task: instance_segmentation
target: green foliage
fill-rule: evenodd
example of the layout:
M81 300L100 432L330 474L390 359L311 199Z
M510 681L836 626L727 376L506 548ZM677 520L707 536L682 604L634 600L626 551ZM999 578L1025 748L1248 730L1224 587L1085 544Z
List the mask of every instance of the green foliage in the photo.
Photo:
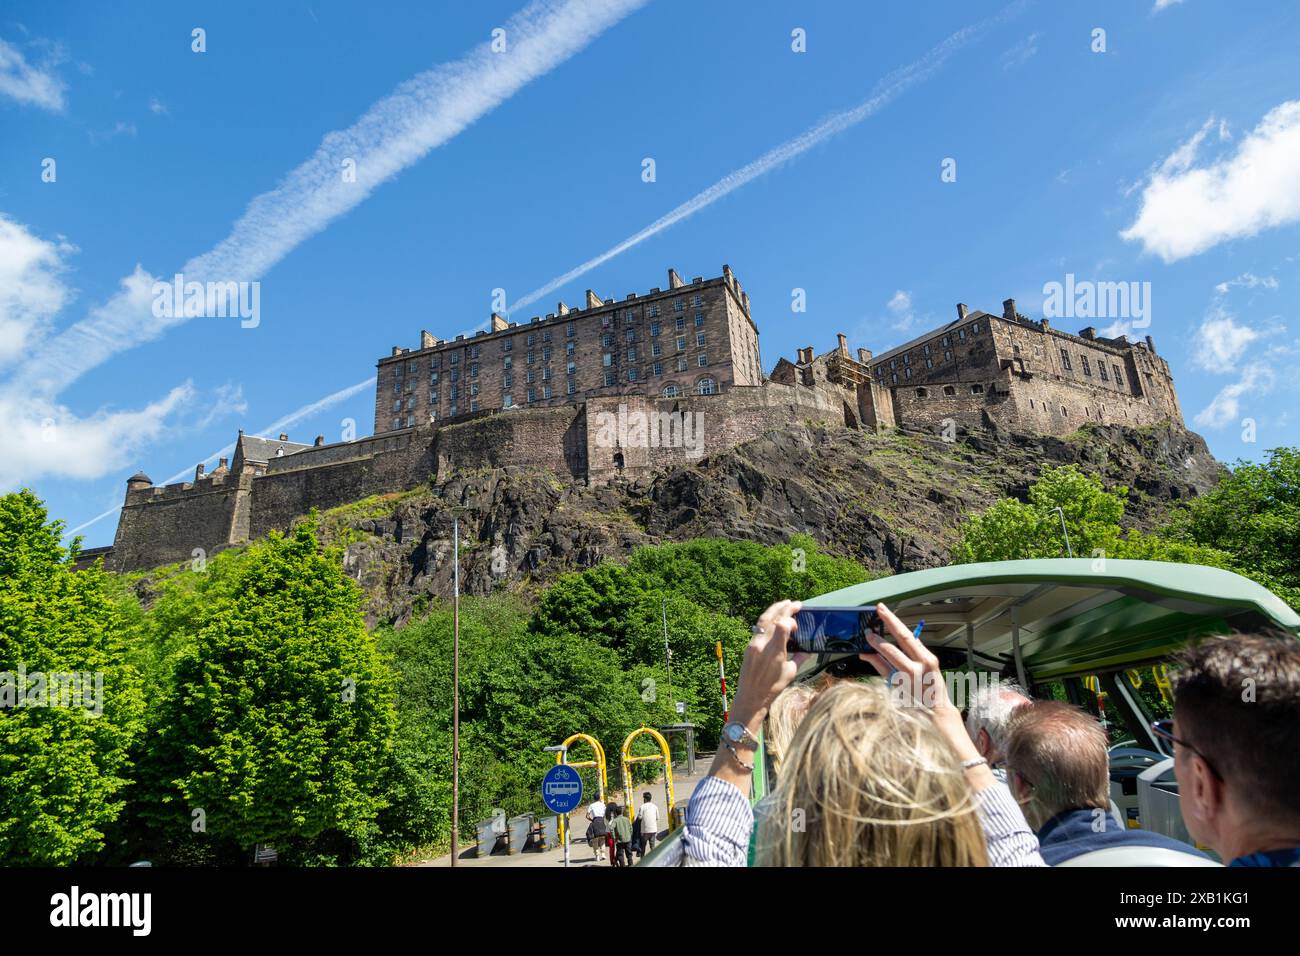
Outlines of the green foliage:
M1194 500L1174 516L1166 533L1179 542L1211 548L1230 554L1234 562L1295 607L1300 608L1300 448L1284 447L1269 450L1267 460L1261 463L1240 462L1211 492Z
M87 858L103 846L105 829L117 818L130 769L128 748L141 727L143 708L139 674L127 660L123 641L132 623L112 599L107 575L99 568L77 573L71 564L74 549L61 546L63 523L49 521L44 505L28 490L0 497L0 672L5 672L8 688L0 690L0 865L61 865ZM50 696L50 674L95 674L79 700ZM22 669L28 678L46 677L44 701L35 686L20 687L17 674ZM94 688L102 678L102 697Z
M387 766L395 721L391 679L361 618L357 588L342 575L337 556L321 554L311 527L302 524L288 539L276 535L252 548L231 577L203 578L194 595L176 594L167 619L194 634L177 650L170 683L150 720L152 734L147 791L154 802L153 823L174 833L192 833L193 811L201 810L207 827L194 841L208 837L249 850L259 843L288 847L331 834L360 841L370 836L384 797L376 782Z
M1127 489L1121 488L1112 493L1106 491L1098 479L1084 474L1075 464L1054 468L1047 466L1029 489L1027 502L1010 499L1001 500L980 515L968 519L959 529L959 539L953 553L953 563L1065 557L1067 550L1061 524L1062 515L1074 556L1087 557L1098 551L1114 556Z

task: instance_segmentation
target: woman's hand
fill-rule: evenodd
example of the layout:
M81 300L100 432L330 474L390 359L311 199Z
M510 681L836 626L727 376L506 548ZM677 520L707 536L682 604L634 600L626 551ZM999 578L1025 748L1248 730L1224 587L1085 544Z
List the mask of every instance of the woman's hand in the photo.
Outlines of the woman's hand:
M868 635L868 641L877 653L860 655L862 659L872 664L878 672L889 680L893 691L902 694L906 703L928 707L936 726L962 762L979 760L980 755L966 730L959 710L953 705L937 657L902 622L883 602L876 609L889 634L895 639L891 642L872 633ZM986 764L967 767L967 777L974 789L979 790L996 782Z
M774 603L759 618L753 629L753 637L746 648L736 696L731 709L732 719L742 722L754 733L774 699L795 679L802 654L792 657L787 650L789 639L798 630L793 616L802 608L800 602L784 600Z

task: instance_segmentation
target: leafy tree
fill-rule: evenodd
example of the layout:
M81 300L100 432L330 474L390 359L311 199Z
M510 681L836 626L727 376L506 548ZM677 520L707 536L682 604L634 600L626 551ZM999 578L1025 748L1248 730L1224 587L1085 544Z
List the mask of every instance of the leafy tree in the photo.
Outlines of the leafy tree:
M1061 529L1061 515L1053 510L1060 507L1073 554L1084 558L1099 550L1113 557L1120 534L1126 487L1108 493L1097 478L1084 474L1076 465L1045 468L1028 490L1027 503L1012 499L1000 500L983 513L967 520L959 529L959 539L953 553L953 563L1060 557L1068 555Z
M155 736L149 767L154 821L172 835L192 832L197 809L205 826L194 840L228 841L246 851L260 843L295 849L310 841L364 840L374 835L374 818L386 802L378 784L388 764L395 722L392 679L363 623L356 586L343 576L337 554L322 554L310 525L302 524L289 538L276 535L250 549L232 580L216 579L192 623L194 637L178 650L171 683L151 722Z
M77 545L62 547L63 523L49 520L42 502L27 489L0 497L0 669L5 684L0 689L0 865L63 865L90 857L103 846L105 830L122 810L122 792L130 775L129 748L142 723L143 703L139 674L125 660L123 636L128 624L119 606L112 600L106 574L98 567L79 573L72 564ZM52 693L51 675L93 675L82 685L80 698ZM21 669L30 681L25 688L18 675ZM44 695L36 682L44 678Z
M1283 447L1270 450L1266 461L1259 463L1237 462L1234 470L1208 493L1192 501L1173 518L1166 534L1176 540L1229 553L1239 567L1250 569L1251 574L1292 605L1300 608L1300 448Z

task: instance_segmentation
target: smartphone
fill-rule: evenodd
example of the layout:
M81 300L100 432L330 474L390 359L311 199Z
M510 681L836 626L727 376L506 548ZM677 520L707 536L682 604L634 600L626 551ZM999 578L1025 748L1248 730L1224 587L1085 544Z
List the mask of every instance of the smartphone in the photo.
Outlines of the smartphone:
M873 607L817 607L801 609L795 616L797 631L788 641L788 651L819 654L832 653L875 653L867 640L867 634L874 633L881 638L885 636L884 622Z

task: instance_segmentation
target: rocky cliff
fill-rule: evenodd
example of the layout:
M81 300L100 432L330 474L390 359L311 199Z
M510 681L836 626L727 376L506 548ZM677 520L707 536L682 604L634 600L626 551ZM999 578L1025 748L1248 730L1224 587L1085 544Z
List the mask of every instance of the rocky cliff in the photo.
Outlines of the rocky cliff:
M857 559L870 568L902 572L946 563L959 521L1005 496L1023 497L1042 466L1076 463L1111 487L1131 488L1126 524L1148 530L1160 522L1173 502L1202 493L1215 483L1221 470L1200 436L1171 427L1089 427L1067 438L1012 435L990 426L945 442L931 435L790 425L732 450L633 480L595 487L560 480L552 473L518 467L456 475L434 486L356 503L321 515L322 542L345 545L345 568L366 590L369 621L403 623L433 599L451 595L453 516L459 515L462 593L485 593L497 588L530 588L566 571L624 557L641 545L703 537L746 538L774 545L806 532L832 553Z

